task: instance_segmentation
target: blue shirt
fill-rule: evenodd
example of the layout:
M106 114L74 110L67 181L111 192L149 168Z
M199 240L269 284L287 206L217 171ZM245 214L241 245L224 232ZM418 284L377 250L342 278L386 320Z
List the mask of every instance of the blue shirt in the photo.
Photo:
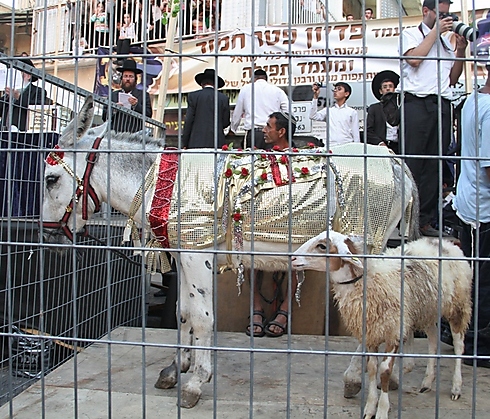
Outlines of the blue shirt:
M490 223L490 180L486 173L485 168L490 166L490 94L474 92L468 98L463 106L462 115L461 173L458 180L456 197L453 204L459 216L466 224Z

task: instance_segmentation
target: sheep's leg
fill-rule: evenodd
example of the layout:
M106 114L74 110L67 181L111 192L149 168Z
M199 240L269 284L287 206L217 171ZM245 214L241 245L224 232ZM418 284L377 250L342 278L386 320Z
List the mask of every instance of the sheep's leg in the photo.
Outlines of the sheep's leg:
M361 378L363 373L362 366L362 356L358 355L353 355L350 362L349 366L344 373L343 382L344 380L344 398L350 398L355 397L361 389ZM360 344L355 351L360 353L362 349L362 345Z
M368 379L369 380L368 387L368 395L365 407L364 414L364 419L369 419L374 417L376 413L376 409L378 397L377 384L377 366L378 362L377 357L373 356L369 356L367 361ZM370 351L371 352L377 352L377 349Z
M430 356L428 360L425 377L424 378L420 392L423 393L431 390L431 387L435 377L435 357ZM437 343L439 338L438 333L438 329L435 324L428 327L425 331L427 335L428 339L429 347L429 355L435 355L437 348Z
M451 400L456 400L460 398L462 391L462 383L461 362L461 358L459 357L455 359L455 368L453 376L451 395ZM463 354L464 348L464 332L454 332L453 325L450 323L453 340L454 353L459 356Z
M172 363L161 371L158 379L155 385L156 388L165 389L173 388L177 383L178 380L179 364L181 373L185 373L189 370L191 363L191 349L185 348L181 350L177 349L176 354ZM189 299L185 297L189 294L186 289L186 278L183 270L179 268L179 276L181 287L181 297L179 300L178 304L180 304L180 329L181 343L182 345L191 346L193 342L193 331L190 319L190 314Z
M379 369L380 369L381 389L381 393L379 398L376 419L387 419L390 406L389 398L388 393L390 385L390 379L392 374L395 358L392 356L386 356L381 363ZM392 354L398 352L398 345L386 344L386 352Z
M395 359L392 373L389 382L389 390L392 391L397 390L399 386L399 365L402 364L403 366L403 373L405 374L410 373L413 369L414 365L414 361L413 357L408 357L400 358L402 357ZM410 331L407 336L407 339L404 345L404 353L406 354L413 353L414 336L413 331ZM381 386L378 387L381 388Z

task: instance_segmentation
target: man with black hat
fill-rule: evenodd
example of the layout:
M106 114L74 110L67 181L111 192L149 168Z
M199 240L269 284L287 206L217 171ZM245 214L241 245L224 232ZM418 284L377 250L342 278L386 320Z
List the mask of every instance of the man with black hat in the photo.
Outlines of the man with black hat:
M122 90L113 91L111 95L111 101L116 103L121 106L129 108L135 112L146 115L146 117L151 118L152 112L151 100L148 93L136 88L137 82L137 75L142 73L142 70L138 68L135 61L131 59L126 59L121 67L115 69L122 74L121 83ZM111 128L117 132L137 132L143 130L143 119L138 117L133 116L112 107ZM105 121L107 117L108 106L104 106L102 118Z
M377 73L372 82L372 92L379 102L369 106L368 111L366 124L367 130L367 142L370 144L388 146L394 153L398 153L399 149L399 128L400 120L399 97L395 90L399 82L399 76L394 72L390 70L386 70L381 72Z
M439 159L430 157L447 154L452 135L451 108L452 88L457 82L463 70L463 61L454 61L455 57L464 58L467 40L458 34L451 32L453 20L448 14L451 0L425 0L422 8L423 20L418 26L406 28L401 32L400 55L404 56L402 63L402 72L404 91L404 128L405 154L418 157L407 158L406 162L412 173L420 192L420 231L422 235L439 237L443 233L433 228L431 222L437 210L443 181L439 176ZM451 34L456 46L451 45Z
M220 148L226 143L225 138L224 129L230 125L230 114L229 99L224 93L215 90L217 80L217 88L221 89L225 84L224 80L216 74L214 69L207 69L202 73L195 75L195 82L200 85L201 89L188 94L188 105L186 114L181 146L183 148Z
M24 131L28 128L27 124L29 105L50 105L52 102L48 97L45 90L33 84L38 80L38 77L28 72L22 72L22 89L15 89L8 87L5 88L5 94L0 99L0 106L1 126L9 129L13 125L20 131ZM29 66L34 67L32 60L23 57L20 61Z
M268 83L267 73L261 69L254 70L254 76L252 82L244 86L240 91L232 117L231 128L233 132L237 131L242 118L244 119L244 130L246 131L245 142L246 147L256 147L259 149L268 149L271 147L264 141L264 134L262 130L266 125L269 115L276 111L289 112L289 103L287 95L283 90L276 86Z

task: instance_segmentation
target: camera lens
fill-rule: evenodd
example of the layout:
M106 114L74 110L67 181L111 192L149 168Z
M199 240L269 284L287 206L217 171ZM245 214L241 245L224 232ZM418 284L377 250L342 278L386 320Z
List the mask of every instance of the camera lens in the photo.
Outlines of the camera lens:
M467 25L461 22L453 21L452 27L452 31L460 35L465 37L468 41L474 41L476 40L478 36L477 32L474 28Z

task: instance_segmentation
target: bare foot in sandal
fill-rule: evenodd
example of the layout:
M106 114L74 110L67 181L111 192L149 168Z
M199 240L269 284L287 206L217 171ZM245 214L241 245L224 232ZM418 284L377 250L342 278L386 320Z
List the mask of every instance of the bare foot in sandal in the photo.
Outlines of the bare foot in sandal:
M266 323L266 319L263 310L254 310L253 315L253 336L256 337L263 337L265 334L264 328ZM249 337L250 335L250 325L249 323L246 329L246 333Z
M287 333L288 313L285 311L280 309L276 311L276 312L272 320L265 326L264 331L267 336L272 337L279 337Z

